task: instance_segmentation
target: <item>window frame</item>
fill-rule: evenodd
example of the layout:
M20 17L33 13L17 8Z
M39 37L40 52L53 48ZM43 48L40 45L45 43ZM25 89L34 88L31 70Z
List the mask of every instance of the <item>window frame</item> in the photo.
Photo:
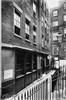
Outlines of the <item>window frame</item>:
M66 22L66 14L64 14L63 17L63 21Z
M54 37L53 35L52 38L53 41L57 41L58 32L53 32ZM54 35L55 34L57 35ZM57 39L54 39L55 38Z
M53 17L58 16L58 10L53 10L53 14L52 12ZM56 12L56 13L55 14L55 12Z
M53 55L58 55L59 51L59 47L55 46L53 46ZM57 52L56 53L56 51L57 51Z
M30 39L30 20L29 19L25 17L25 39L29 41ZM26 38L27 37L29 38Z
M32 70L37 70L37 55L35 54L33 54L33 66Z
M58 21L53 21L52 24L53 27L57 27L58 25ZM56 22L57 22L57 23L56 24Z
M36 43L36 41L37 29L35 25L33 25L33 43L37 44ZM35 36L35 40L34 42L34 38Z
M66 28L64 28L64 37L66 37Z
M66 9L66 3L65 1L63 5L64 9Z
M20 36L21 28L21 14L18 10L18 9L15 8L14 11L14 34L18 36ZM18 29L18 34L17 32ZM19 25L18 26L18 24L19 24Z
M33 2L33 16L36 18L37 7L35 2Z

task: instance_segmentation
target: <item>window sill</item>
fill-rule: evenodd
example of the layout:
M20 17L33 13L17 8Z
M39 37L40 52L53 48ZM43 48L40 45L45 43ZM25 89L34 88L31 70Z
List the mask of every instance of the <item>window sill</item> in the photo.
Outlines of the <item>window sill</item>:
M27 75L33 72L27 72L26 75Z
M14 33L14 36L19 37L17 38L23 39L23 37L21 37L21 36Z
M20 75L16 77L17 79L23 77L25 75Z
M32 44L36 46L37 44L38 43L34 43Z
M31 71L33 72L37 71L35 70Z
M25 40L25 41L30 43L30 40L26 39Z

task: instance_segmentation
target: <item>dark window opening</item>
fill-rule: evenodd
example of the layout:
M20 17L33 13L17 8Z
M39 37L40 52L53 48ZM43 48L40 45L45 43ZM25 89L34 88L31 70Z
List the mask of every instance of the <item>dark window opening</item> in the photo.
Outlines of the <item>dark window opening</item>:
M16 25L15 28L15 33L18 35L20 35L20 27L19 29Z
M26 39L29 40L29 34L26 34Z
M33 70L36 70L37 68L37 55L35 53L33 56Z
M26 72L31 72L31 61L32 59L30 54L27 54L26 59Z
M24 54L22 53L16 53L16 76L19 76L24 74Z
M33 42L36 43L36 37L37 36L33 35Z

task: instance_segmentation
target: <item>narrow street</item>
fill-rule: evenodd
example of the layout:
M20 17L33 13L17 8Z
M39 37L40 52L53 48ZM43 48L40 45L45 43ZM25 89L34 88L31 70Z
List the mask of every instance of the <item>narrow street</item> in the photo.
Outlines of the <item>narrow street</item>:
M0 30L0 100L66 100L66 0L0 0L0 5L1 11L0 9L1 15L0 13L1 24L2 26Z

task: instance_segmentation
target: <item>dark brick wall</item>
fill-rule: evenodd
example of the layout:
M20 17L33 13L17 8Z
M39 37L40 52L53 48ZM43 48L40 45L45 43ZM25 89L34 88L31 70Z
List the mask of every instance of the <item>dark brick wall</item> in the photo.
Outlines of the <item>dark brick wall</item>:
M39 18L40 16L39 17L40 12L38 2L38 0L35 0L35 1L37 5L37 18L34 18L33 15L33 0L14 0L17 5L22 9L23 13L21 15L21 29L20 36L23 38L20 38L14 35L14 11L13 0L12 1L8 0L10 1L2 1L2 41L3 43L12 44L19 46L22 46L30 48L34 49L32 48L36 49L36 50L41 48L42 51L41 42L41 35L40 26L40 22ZM26 14L31 18L30 31L30 42L25 41L25 14ZM33 23L36 25L37 29L37 33L36 42L37 42L35 46L33 43Z

